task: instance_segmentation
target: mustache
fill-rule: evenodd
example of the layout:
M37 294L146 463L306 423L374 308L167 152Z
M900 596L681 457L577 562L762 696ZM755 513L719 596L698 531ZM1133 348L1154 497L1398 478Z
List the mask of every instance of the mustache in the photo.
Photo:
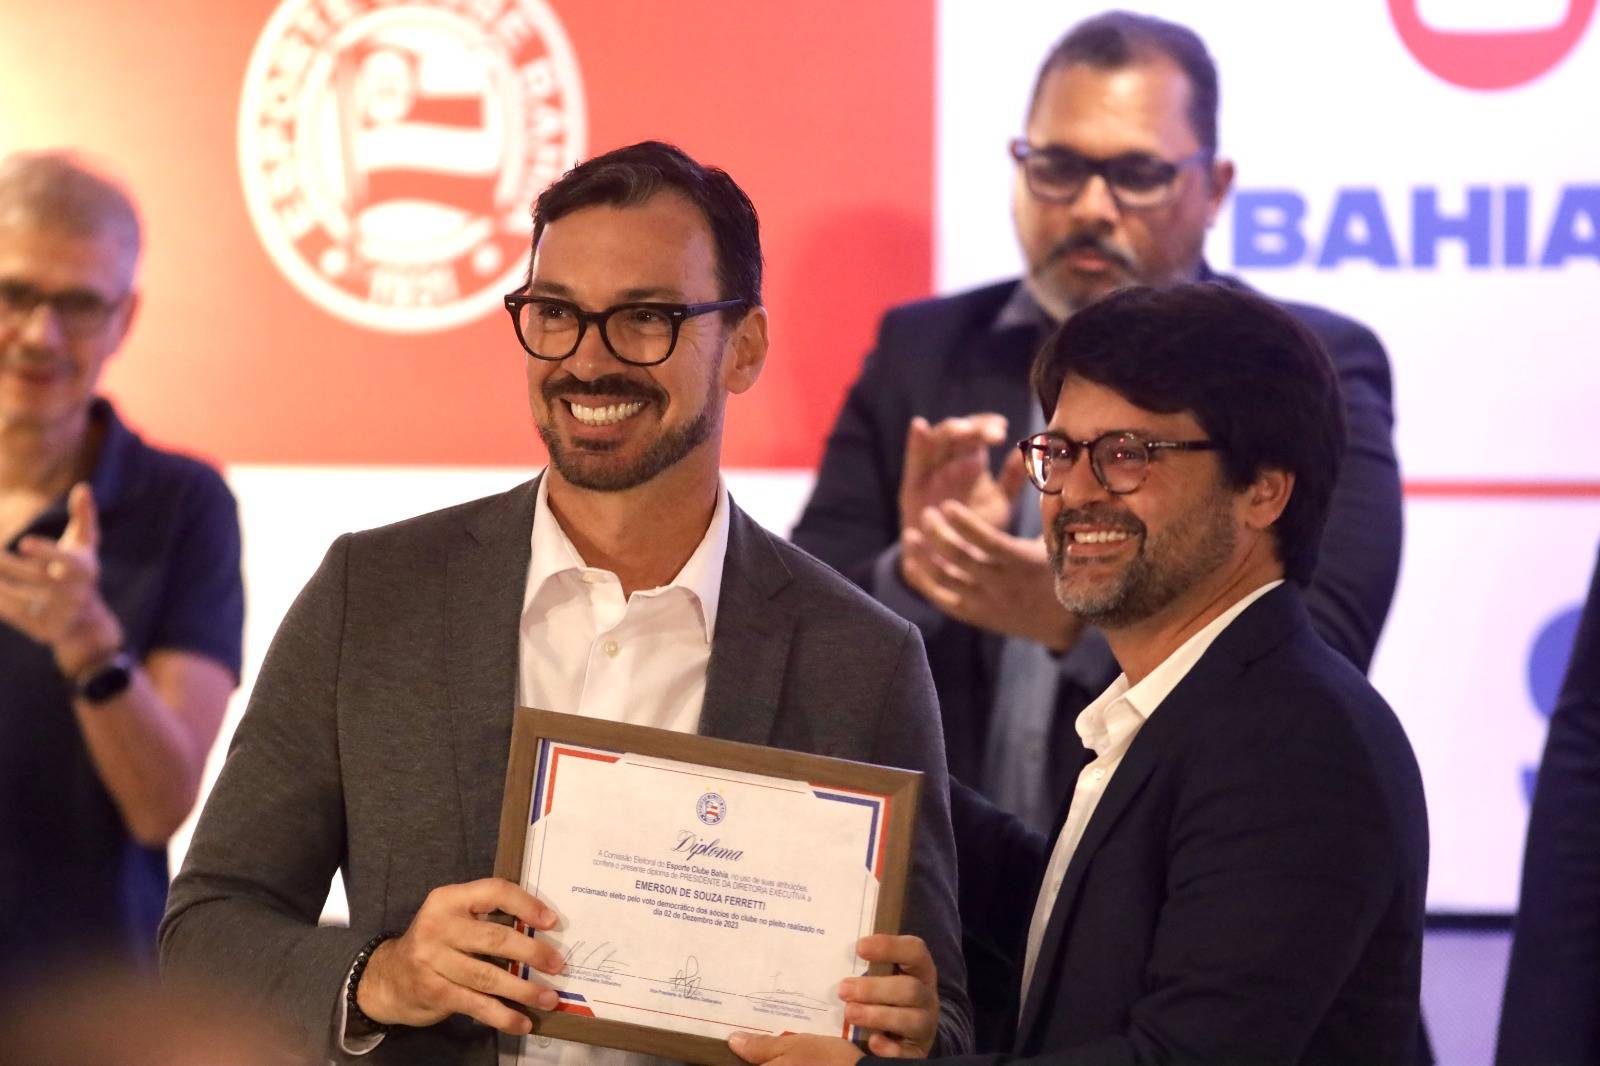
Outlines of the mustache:
M1080 232L1069 235L1054 245L1031 271L1036 276L1064 257L1078 251L1093 251L1114 263L1130 274L1136 268L1130 256L1122 250L1113 246L1094 233Z
M23 368L31 370L56 369L69 365L70 361L62 358L51 349L18 343L0 347L0 366L11 368Z
M1063 543L1069 525L1092 525L1141 537L1146 531L1146 525L1133 514L1107 507L1063 509L1052 522L1052 538L1057 545Z
M661 389L618 373L584 381L569 375L564 377L547 379L541 386L541 394L547 403L553 403L561 399L602 396L609 399L634 400L659 403L666 399Z

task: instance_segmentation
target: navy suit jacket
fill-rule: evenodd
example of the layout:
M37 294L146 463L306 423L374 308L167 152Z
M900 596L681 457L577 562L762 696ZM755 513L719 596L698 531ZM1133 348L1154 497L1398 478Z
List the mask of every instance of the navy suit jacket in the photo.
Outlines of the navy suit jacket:
M1496 1058L1502 1066L1540 1066L1600 1063L1600 564L1598 560L1562 690L1552 716L1530 815L1521 888Z
M1400 723L1364 677L1313 632L1298 591L1284 584L1253 603L1217 639L1143 725L1112 778L1069 864L1047 926L1028 996L1020 999L1021 961L1035 901L1052 843L961 785L954 788L953 811L961 869L989 871L989 876L961 878L962 914L970 935L984 940L1012 962L1009 1001L1021 1018L1010 1054L962 1057L973 1066L1020 1056L1047 1066L1159 1062L1379 1064L1416 1061L1428 830L1420 774Z
M1019 283L1010 281L961 294L892 308L831 432L812 496L792 534L792 540L888 603L921 628L940 701L951 776L971 783L979 781L1001 638L948 619L901 584L892 597L881 587L886 571L898 583L894 560L899 534L898 500L908 425L915 415L933 421L990 410L1008 416L1013 439L1024 435L1035 400L1028 386L1029 369L1042 337L1033 325L997 329L996 319ZM1387 356L1375 335L1363 325L1325 310L1300 304L1282 305L1317 336L1332 357L1345 399L1348 447L1326 524L1318 567L1305 599L1315 626L1327 642L1363 671L1367 668L1391 602L1398 571L1401 540L1401 486L1392 440L1391 379ZM1069 663L1057 703L1058 725L1055 795L1068 795L1079 764L1072 720L1119 672L1096 634L1084 639L1089 654ZM1011 451L1009 442L993 449L992 464L996 471ZM1239 281L1206 273L1219 283L1240 286Z

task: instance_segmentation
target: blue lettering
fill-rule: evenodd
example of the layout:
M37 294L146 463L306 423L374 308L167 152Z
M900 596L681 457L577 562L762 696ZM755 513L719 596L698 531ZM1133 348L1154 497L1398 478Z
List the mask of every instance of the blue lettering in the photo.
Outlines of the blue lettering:
M1521 267L1528 265L1528 215L1529 191L1526 186L1512 186L1504 190L1503 264L1509 267Z
M1440 213L1438 202L1438 189L1429 187L1415 188L1412 192L1412 239L1413 265L1420 267L1433 267L1437 265L1438 242L1447 239L1461 239L1466 245L1468 266L1483 267L1490 265L1491 195L1488 186L1475 186L1468 189L1466 214L1461 216L1451 216Z
M1246 189L1235 192L1232 228L1233 267L1243 270L1292 268L1313 263L1320 269L1338 268L1348 261L1365 261L1378 269L1437 269L1446 242L1459 242L1466 267L1473 269L1538 267L1559 270L1575 259L1600 263L1600 184L1562 186L1542 247L1531 225L1532 190L1529 185L1480 185L1442 189L1436 186L1414 186L1409 192L1410 218L1396 216L1392 226L1381 190L1368 186L1336 189L1320 246L1308 240L1307 221L1311 206L1303 193L1290 189ZM1403 247L1396 245L1394 225L1410 243ZM1459 209L1441 207L1441 197L1447 201L1464 202Z
M1330 268L1347 259L1368 259L1381 268L1399 266L1398 259L1377 188L1353 188L1341 190L1335 202L1326 237L1316 265L1320 268Z
M1306 252L1306 243L1301 228L1306 209L1305 200L1298 193L1287 190L1251 190L1238 192L1234 200L1233 253L1234 266L1241 269L1283 267L1291 266L1303 258Z
M1569 259L1588 256L1600 260L1600 186L1573 186L1564 188L1540 263L1544 267L1560 267ZM1580 232L1580 220L1587 220L1586 233Z

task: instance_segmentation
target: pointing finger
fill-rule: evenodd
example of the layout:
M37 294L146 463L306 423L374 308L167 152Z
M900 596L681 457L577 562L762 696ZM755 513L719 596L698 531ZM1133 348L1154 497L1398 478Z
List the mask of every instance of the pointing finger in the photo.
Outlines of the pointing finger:
M68 497L68 507L69 521L58 543L64 548L93 552L97 550L99 537L97 511L90 486L87 482L78 482L71 490Z

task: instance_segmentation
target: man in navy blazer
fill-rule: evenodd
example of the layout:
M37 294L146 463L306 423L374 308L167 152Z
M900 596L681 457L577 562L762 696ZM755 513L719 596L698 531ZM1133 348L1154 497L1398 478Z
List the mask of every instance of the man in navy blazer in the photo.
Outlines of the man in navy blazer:
M1391 1064L1416 1061L1428 835L1420 774L1397 718L1358 670L1314 633L1302 597L1345 447L1336 376L1314 338L1272 302L1220 286L1121 291L1074 315L1040 355L1033 378L1049 427L1018 445L1038 489L1056 597L1104 631L1123 673L1075 719L1076 734L1095 757L1078 774L1069 809L1052 840L959 785L952 797L961 870L962 916L968 933L1005 959L1009 1040L958 1062L1287 1064ZM748 1040L741 1047L752 1062L795 1048L782 1041Z
M1023 474L1009 442L1038 428L1027 384L1029 365L1047 333L1076 310L1122 286L1205 279L1241 284L1212 274L1200 257L1203 237L1232 184L1233 164L1217 155L1217 70L1193 31L1147 16L1118 12L1088 20L1069 32L1041 65L1023 137L1015 142L1014 220L1028 271L1026 277L891 310L830 435L812 496L792 534L796 543L839 569L922 630L940 699L951 774L1046 830L1070 788L1080 760L1071 720L1118 672L1102 636L1068 614L1050 596L1045 553L1031 505L1015 505ZM1369 665L1395 589L1401 542L1401 491L1393 444L1390 367L1380 341L1362 324L1317 307L1285 305L1328 349L1343 388L1349 446L1305 602L1317 633L1363 671Z

